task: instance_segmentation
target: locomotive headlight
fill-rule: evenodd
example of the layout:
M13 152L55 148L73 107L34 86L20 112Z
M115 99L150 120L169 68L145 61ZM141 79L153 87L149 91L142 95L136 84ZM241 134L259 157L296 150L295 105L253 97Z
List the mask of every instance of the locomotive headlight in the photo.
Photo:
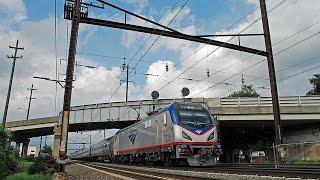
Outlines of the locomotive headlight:
M207 140L209 141L215 138L214 132L215 134L214 130L210 135Z
M183 131L182 132L182 137L188 140L192 141L192 138L187 134Z

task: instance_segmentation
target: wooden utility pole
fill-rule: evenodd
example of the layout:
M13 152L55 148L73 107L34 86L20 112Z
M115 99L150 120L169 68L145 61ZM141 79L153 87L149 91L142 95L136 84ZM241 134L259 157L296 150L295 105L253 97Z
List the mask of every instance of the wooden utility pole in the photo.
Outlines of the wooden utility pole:
M265 41L266 51L268 53L267 60L268 64L269 78L271 90L273 109L274 116L275 136L275 144L277 147L281 144L283 143L282 128L281 122L280 111L278 95L276 77L273 56L271 39L270 34L268 18L265 0L260 0L260 5L262 21L263 25L264 37Z
M16 59L18 58L22 58L22 56L17 57L17 51L20 50L24 50L24 48L19 47L19 40L16 41L16 45L15 47L9 46L9 48L11 48L15 50L15 51L14 55L10 56L6 56L9 58L12 58L13 60L11 72L11 76L10 77L8 90L7 95L5 106L3 117L2 123L2 127L5 127L7 116L8 110L10 99L12 84L13 78L15 67Z
M29 120L30 109L31 105L31 101L36 98L32 97L33 91L36 90L38 90L33 88L33 86L34 88L33 83L30 89L28 87L28 90L30 90L30 94L29 98L27 97L29 100L27 112L27 115L26 120Z

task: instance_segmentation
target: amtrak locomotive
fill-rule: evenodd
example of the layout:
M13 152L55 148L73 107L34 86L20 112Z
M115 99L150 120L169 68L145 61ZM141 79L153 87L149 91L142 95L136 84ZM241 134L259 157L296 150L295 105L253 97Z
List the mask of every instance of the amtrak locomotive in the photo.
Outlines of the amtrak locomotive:
M76 152L71 157L71 159L88 160L108 160L111 162L130 163L141 163L160 162L166 165L174 164L178 165L205 166L215 165L218 160L221 153L221 147L218 141L217 127L216 123L207 109L198 103L175 102L169 105L155 114L143 119L128 127L118 131L115 135L92 146L88 149Z

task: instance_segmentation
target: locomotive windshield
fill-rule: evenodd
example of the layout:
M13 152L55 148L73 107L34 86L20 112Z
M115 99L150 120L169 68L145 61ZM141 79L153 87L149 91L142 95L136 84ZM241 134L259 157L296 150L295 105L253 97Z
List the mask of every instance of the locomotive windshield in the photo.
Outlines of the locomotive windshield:
M210 126L213 124L211 117L208 111L199 104L177 104L177 111L180 119L179 124L189 127L194 128L202 128Z

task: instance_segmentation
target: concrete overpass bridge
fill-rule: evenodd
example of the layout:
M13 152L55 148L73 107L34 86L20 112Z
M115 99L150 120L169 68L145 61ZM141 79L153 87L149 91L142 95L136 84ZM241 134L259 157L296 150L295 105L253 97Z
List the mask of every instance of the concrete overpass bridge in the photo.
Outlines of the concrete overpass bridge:
M110 129L120 129L128 126L136 122L138 118L143 118L147 116L147 112L153 111L153 105L157 110L175 101L178 102L184 101L201 103L206 106L216 118L220 126L220 134L221 142L225 148L234 148L234 144L227 143L238 141L234 138L247 139L262 138L266 138L270 140L274 140L273 125L273 113L271 97L260 97L256 98L248 97L242 97L240 98L198 98L176 99L161 99L156 101L148 100L120 102L93 104L77 106L73 106L70 113L69 132ZM312 137L320 140L320 131L319 126L320 122L320 96L314 96L310 97L302 96L291 96L289 97L280 97L280 106L281 116L284 132L284 136L292 134L291 129L297 129L301 132L301 127L311 127ZM23 142L23 152L27 150L29 138L48 135L57 135L60 122L60 116L8 122L5 127L12 133L12 141L16 141L18 146ZM315 132L313 127L319 128ZM313 133L318 131L318 135ZM54 147L59 145L54 143ZM293 136L287 139L294 138Z
M138 117L143 118L147 116L147 112L152 111L154 103L156 110L174 101L180 101L198 102L206 105L219 122L220 126L234 127L264 126L273 126L273 114L271 97L260 97L256 98L242 97L240 98L200 98L174 99L162 99L155 101L149 100L122 102L105 103L74 106L71 109L69 127L70 132L107 129L120 129L128 126L136 121ZM289 126L301 124L312 124L320 122L320 96L290 96L288 97L280 97L281 115L284 126ZM28 138L54 134L54 127L59 125L60 117L49 117L26 120L7 122L6 127L12 134L14 141L22 137Z

